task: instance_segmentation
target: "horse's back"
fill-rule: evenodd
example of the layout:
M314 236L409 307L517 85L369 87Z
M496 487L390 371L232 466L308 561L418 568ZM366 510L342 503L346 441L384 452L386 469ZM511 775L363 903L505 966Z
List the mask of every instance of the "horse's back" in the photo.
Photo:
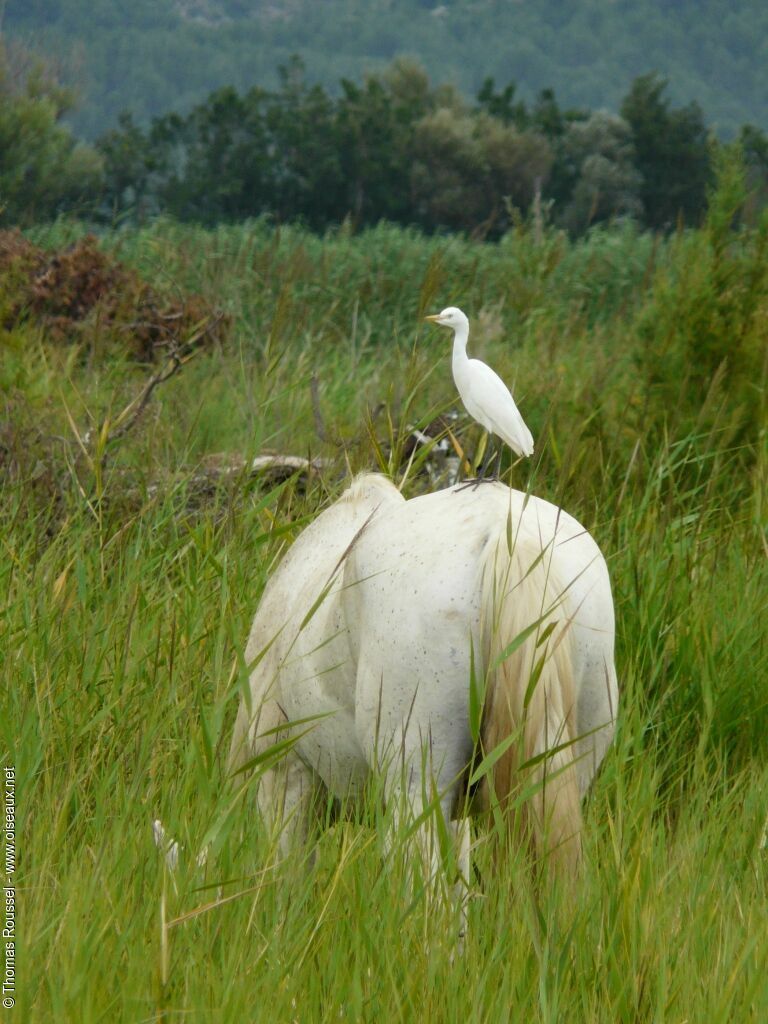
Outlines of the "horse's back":
M577 735L596 734L581 743L580 785L584 789L612 735L617 696L613 656L613 609L606 565L595 542L574 518L546 501L496 484L436 492L406 501L385 478L371 474L357 479L344 495L302 532L267 584L253 624L247 651L248 662L261 658L251 677L250 699L242 704L233 745L255 735L254 712L267 701L276 706L283 720L318 719L296 746L301 758L339 795L353 788L389 754L417 754L426 742L441 760L432 766L437 778L444 780L460 772L471 755L468 695L473 656L477 673L482 673L482 577L497 552L518 546L530 565L546 562L560 585L574 653Z
M344 616L349 628L352 659L357 666L355 723L359 741L371 763L390 757L396 761L420 756L428 740L433 773L443 786L460 773L472 754L468 696L473 656L476 670L481 673L482 576L492 550L497 545L506 525L509 488L488 484L477 490L449 489L413 498L370 524L356 542L346 561L343 600Z
M345 561L343 606L350 637L352 660L357 665L355 722L358 739L371 764L418 756L428 739L432 752L439 752L441 763L432 766L437 778L450 779L465 766L471 754L467 698L470 669L470 636L477 637L480 614L479 578L490 533L481 529L468 535L461 528L462 510L429 500L436 496L427 495L393 508L364 530Z
M350 633L352 662L357 664L356 727L359 741L370 758L375 747L414 746L427 730L433 743L440 737L448 771L471 753L468 698L472 656L476 673L483 671L481 656L482 575L500 550L519 548L523 572L543 561L557 582L573 649L573 673L577 697L576 734L588 738L579 742L581 789L585 789L612 735L617 696L613 654L614 619L607 567L597 544L576 519L550 503L497 483L431 493L387 509L357 540L345 563L344 617ZM526 613L534 622L541 610L533 609ZM515 600L514 580L509 581L510 600Z

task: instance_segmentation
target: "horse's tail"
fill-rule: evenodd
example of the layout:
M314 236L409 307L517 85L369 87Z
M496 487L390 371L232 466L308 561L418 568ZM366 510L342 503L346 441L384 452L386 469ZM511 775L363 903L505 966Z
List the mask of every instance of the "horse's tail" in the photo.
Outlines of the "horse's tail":
M574 866L581 856L581 816L579 787L575 762L575 695L572 630L564 610L564 590L552 569L552 550L519 538L513 543L508 535L489 546L482 582L481 630L486 660L486 685L481 726L482 752L491 765L494 751L502 751L482 780L481 799L487 810L495 807L505 812L509 827L523 834L539 856L550 855L559 866Z

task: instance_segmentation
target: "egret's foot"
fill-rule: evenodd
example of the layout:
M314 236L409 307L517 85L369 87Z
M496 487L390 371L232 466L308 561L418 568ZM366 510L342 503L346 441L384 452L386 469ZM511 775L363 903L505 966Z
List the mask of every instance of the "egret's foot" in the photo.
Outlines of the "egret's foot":
M464 482L460 487L455 488L456 492L466 489L468 487L472 487L475 491L481 483L488 482L492 483L499 482L500 477L501 455L501 447L495 455L489 444L489 449L485 459L481 466L477 477ZM490 476L485 475L495 457L496 461L496 468L494 473Z
M480 477L476 478L472 478L466 481L459 486L454 486L454 493L457 493L466 489L471 488L475 490L483 483L494 483L499 482L498 477Z

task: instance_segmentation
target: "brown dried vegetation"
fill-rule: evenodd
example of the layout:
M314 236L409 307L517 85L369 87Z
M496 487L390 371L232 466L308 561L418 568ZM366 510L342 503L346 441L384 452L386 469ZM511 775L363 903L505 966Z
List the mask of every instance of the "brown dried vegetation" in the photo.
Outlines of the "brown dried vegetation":
M0 327L11 329L23 321L33 320L43 328L48 341L60 344L83 342L94 350L117 346L139 361L152 362L189 343L190 338L199 335L199 342L208 345L221 341L227 326L226 318L198 295L172 300L160 295L135 272L101 249L94 235L87 235L69 247L58 251L46 252L30 242L16 229L0 232Z
M65 513L67 495L138 501L138 477L115 463L119 443L143 417L157 387L175 375L202 349L224 342L230 319L198 295L163 296L133 270L99 247L96 237L88 235L71 245L51 252L37 247L18 230L0 231L0 340L7 335L10 353L40 335L46 347L76 346L89 361L123 355L148 367L142 383L129 385L133 394L120 411L83 418L82 411L63 420L45 387L34 397L13 383L13 373L7 374L5 395L0 403L0 485L23 485L26 504L31 503L53 524ZM102 485L109 465L109 496ZM126 399L115 394L118 411Z

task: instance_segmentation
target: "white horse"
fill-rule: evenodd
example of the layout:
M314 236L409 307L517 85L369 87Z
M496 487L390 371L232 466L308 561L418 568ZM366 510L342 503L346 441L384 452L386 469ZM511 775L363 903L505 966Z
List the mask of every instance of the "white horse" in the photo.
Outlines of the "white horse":
M233 772L293 733L296 741L258 780L258 805L266 826L279 828L282 849L307 836L323 793L346 800L358 798L372 773L381 773L386 800L421 821L416 837L430 873L441 867L428 807L437 804L454 842L455 861L464 879L469 879L469 827L464 814L469 776L482 777L483 803L503 812L527 794L521 822L539 855L571 866L580 856L581 800L613 736L618 697L614 657L614 614L607 568L596 542L571 516L545 501L490 482L476 489L450 488L406 501L386 478L371 474L362 476L302 533L267 584L252 627L245 658L253 664L249 694L241 702L229 753Z

